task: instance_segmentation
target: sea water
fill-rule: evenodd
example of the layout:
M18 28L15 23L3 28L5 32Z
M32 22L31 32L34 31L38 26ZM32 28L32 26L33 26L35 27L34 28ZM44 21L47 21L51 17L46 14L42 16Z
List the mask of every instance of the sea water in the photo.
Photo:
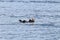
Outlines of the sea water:
M60 40L60 1L59 0L55 1L54 0L52 1L29 1L25 0L27 1L20 1L16 2L18 1L14 2L0 2L0 40ZM21 23L20 24L19 19L25 20L23 19L28 20L33 17L35 19L35 23Z

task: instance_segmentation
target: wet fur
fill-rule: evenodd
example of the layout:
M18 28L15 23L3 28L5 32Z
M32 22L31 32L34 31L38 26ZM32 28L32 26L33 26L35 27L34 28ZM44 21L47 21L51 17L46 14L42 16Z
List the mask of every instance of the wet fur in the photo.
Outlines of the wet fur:
M29 19L29 21L23 20L19 20L19 22L24 23L28 23L26 22L32 23L36 21Z

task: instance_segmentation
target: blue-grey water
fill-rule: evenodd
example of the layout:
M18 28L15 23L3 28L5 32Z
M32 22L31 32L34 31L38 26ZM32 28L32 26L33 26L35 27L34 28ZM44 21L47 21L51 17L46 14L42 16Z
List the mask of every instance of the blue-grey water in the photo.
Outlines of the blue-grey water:
M52 0L54 1L50 0L46 1L47 0L41 1L43 0L39 1L40 0L34 1L35 0L31 1L29 0L23 1L19 0L21 1L17 1L15 0L14 2L10 0L11 1L8 1L4 2L5 1L0 2L0 40L60 40L60 1L58 0L54 0L56 1ZM33 17L35 19L35 23L21 23L17 20L21 19L24 20L24 19L27 20Z

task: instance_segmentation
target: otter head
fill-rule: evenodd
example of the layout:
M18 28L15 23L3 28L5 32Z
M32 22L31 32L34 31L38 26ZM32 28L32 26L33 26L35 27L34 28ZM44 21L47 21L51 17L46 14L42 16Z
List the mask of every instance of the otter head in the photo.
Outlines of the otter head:
M34 18L30 19L33 20L34 20Z

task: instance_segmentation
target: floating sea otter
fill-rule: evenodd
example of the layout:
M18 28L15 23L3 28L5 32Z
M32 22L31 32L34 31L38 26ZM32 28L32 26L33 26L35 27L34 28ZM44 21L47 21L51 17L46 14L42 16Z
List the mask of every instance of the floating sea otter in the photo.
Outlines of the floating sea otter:
M19 22L24 23L32 23L36 21L32 18L33 19L29 19L29 21L23 20L19 20Z

